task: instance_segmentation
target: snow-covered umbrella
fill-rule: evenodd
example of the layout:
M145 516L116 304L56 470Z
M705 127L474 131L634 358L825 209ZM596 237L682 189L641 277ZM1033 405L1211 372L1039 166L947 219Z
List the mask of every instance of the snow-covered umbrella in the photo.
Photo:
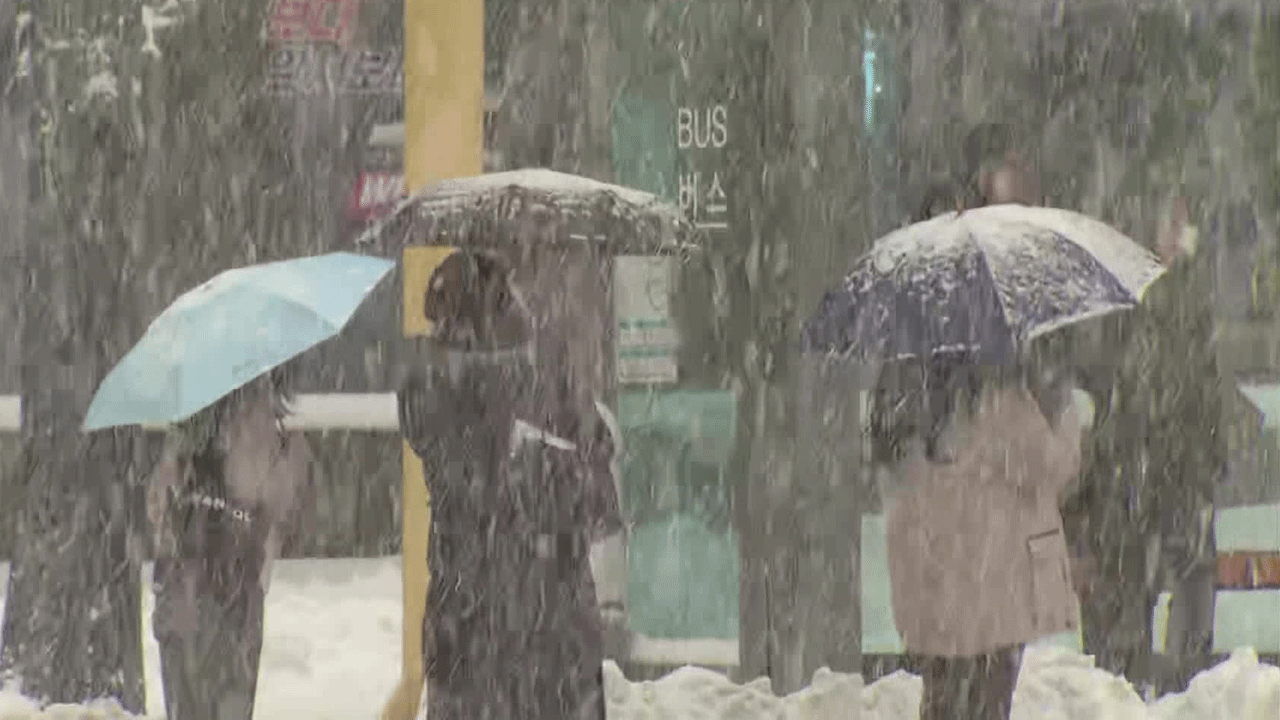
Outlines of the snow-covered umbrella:
M398 203L356 240L357 245L382 245L387 237L461 246L484 246L516 238L525 241L593 241L629 252L659 252L691 247L694 243L694 228L677 205L642 190L602 182L582 176L538 168L530 168L442 181Z
M863 363L927 357L940 352L966 352L994 362L1011 360L1023 344L1062 326L1135 306L1164 269L1153 254L1105 223L1068 210L1005 204L949 213L905 227L883 237L860 259L838 289L826 293L816 313L805 323L802 341L807 352L836 354Z

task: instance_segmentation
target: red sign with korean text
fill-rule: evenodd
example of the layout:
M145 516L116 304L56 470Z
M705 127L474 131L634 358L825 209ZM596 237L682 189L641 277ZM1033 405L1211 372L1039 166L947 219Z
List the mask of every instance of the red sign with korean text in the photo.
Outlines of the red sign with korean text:
M334 43L345 46L350 44L356 32L360 0L274 0L270 10L267 28L268 39L277 43Z
M397 95L403 89L403 66L401 52L366 49L340 49L309 44L297 45L277 45L271 49L267 71L267 89L270 94L303 96L320 95Z

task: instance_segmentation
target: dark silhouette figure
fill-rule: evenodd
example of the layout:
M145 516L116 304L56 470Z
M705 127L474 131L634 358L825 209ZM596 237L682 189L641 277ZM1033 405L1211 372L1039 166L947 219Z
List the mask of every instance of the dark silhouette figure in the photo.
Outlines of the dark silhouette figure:
M427 606L423 631L424 665L427 684L427 719L441 720L601 720L604 716L602 635L589 554L590 543L622 528L617 493L610 469L615 439L594 407L574 407L563 373L538 371L532 349L533 320L504 260L486 253L458 252L446 259L429 280L423 308L435 327L427 361L410 369L398 395L401 431L423 463L431 504Z
M1181 257L1162 250L1170 269L1148 291L1139 309L1105 319L1091 342L1102 359L1085 375L1097 412L1087 444L1081 491L1067 506L1068 531L1094 567L1082 598L1084 646L1102 668L1123 675L1137 686L1166 692L1183 689L1190 676L1207 664L1213 647L1213 612L1216 557L1214 502L1229 461L1224 428L1224 378L1217 359L1212 308L1205 300L1213 279L1211 261L1200 257ZM1161 668L1152 651L1152 617L1161 590L1172 591L1166 651L1181 667Z

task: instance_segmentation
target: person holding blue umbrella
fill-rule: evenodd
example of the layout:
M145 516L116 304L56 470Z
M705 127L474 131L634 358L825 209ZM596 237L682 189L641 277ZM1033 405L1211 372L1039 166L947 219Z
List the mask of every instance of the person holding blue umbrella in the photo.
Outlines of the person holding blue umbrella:
M228 270L180 297L153 321L142 338L100 385L83 423L87 431L132 424L170 427L163 453L148 482L148 512L156 540L154 633L159 640L166 712L169 720L251 720L262 641L264 600L273 560L301 529L298 521L313 483L311 455L303 437L284 430L292 399L288 368L292 358L341 331L364 299L394 264L384 259L337 253Z
M284 373L277 369L250 382L171 430L163 454L148 482L148 516L153 526L156 545L153 586L156 594L153 627L159 644L166 715L173 720L251 719L262 643L264 601L272 564L289 536L301 535L300 515L313 488L312 456L303 436L282 430L290 398Z

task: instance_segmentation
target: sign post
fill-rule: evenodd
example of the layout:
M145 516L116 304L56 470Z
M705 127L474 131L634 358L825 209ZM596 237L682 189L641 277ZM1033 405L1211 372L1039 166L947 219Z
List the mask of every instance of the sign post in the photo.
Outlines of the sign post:
M461 0L445 3L432 0L405 0L404 33L404 132L404 184L407 194L418 193L432 181L476 175L482 171L484 74L483 59L484 0ZM402 447L403 484L402 511L403 633L401 682L383 712L383 720L410 720L416 713L423 688L422 631L428 579L427 564L428 498L421 464L406 443ZM448 248L410 247L404 250L405 336L426 334L425 319L420 324L422 289L431 270L448 252Z

